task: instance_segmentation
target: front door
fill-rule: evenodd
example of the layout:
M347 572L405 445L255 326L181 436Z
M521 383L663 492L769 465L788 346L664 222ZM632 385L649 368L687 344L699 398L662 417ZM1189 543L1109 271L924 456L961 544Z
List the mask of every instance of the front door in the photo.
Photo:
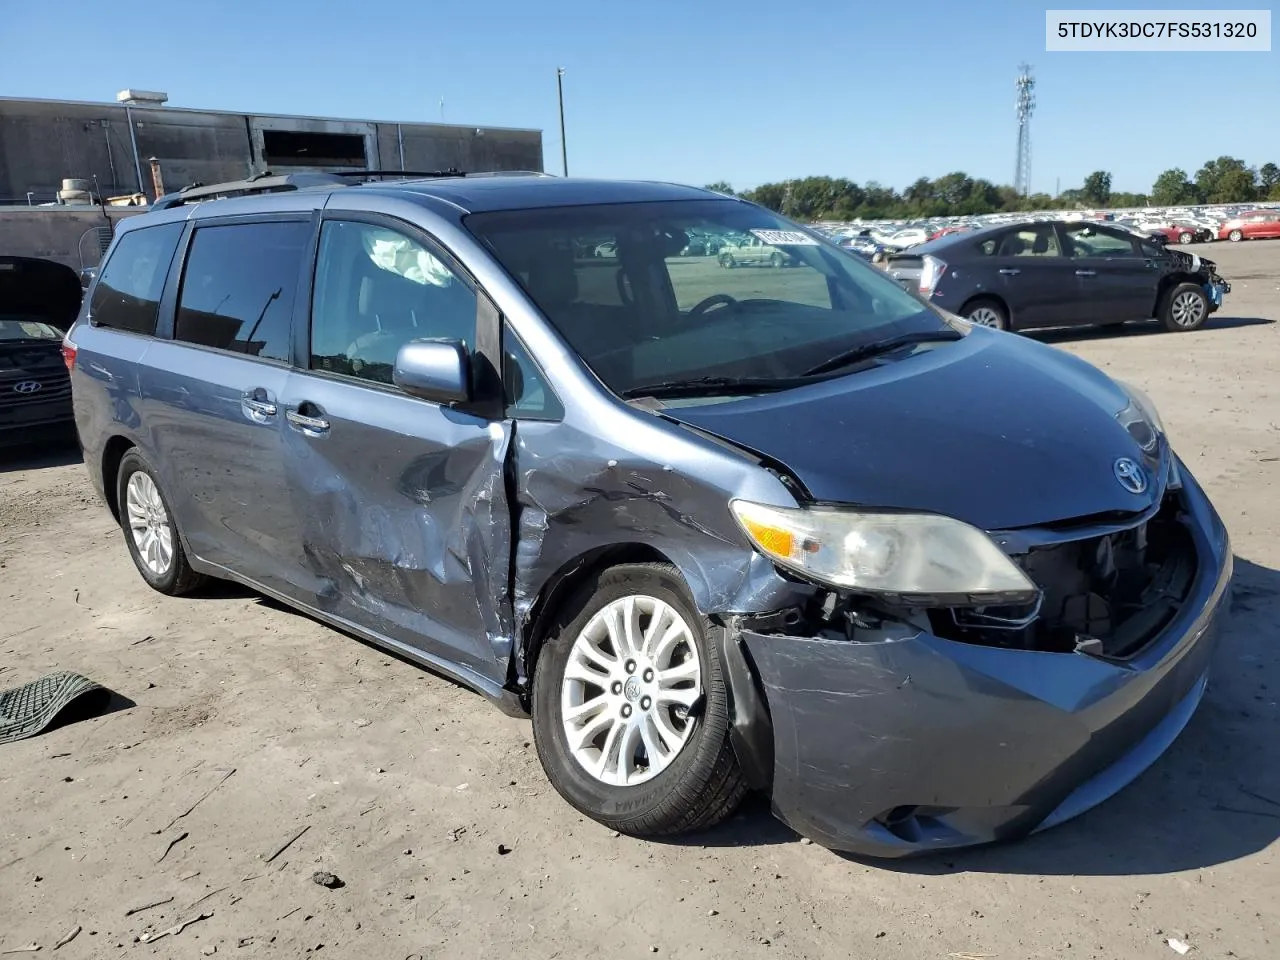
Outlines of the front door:
M455 262L426 236L403 222L370 214L331 213L321 223L311 309L309 341L281 399L289 486L302 524L302 548L318 608L393 641L501 683L510 639L509 586L511 531L503 477L511 426L405 395L391 381L398 348L415 339L458 339L475 348L479 295Z
M299 563L297 526L284 476L280 398L288 378L293 339L291 329L293 307L313 229L309 214L200 222L190 234L181 270L170 340L162 336L151 342L138 363L143 418L180 529L194 555L287 596L297 596Z
M995 256L1001 294L1009 307L1012 323L1018 329L1060 325L1075 322L1076 281L1069 261L1062 255L1057 237L1051 224L1034 224L1010 230L999 239Z
M1147 319L1153 315L1163 252L1150 256L1145 255L1139 238L1126 232L1088 222L1076 222L1063 225L1064 244L1070 256L1078 286L1083 323L1103 323Z

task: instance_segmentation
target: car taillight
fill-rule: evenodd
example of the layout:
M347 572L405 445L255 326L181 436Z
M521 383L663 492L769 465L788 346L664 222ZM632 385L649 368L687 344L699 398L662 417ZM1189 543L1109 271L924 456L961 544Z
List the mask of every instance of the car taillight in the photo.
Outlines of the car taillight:
M68 371L72 371L74 368L77 350L76 344L68 336L64 336L61 346L61 352Z
M919 291L921 295L927 297L932 295L938 283L944 275L947 267L946 263L931 255L925 255L922 259L922 269L919 281Z

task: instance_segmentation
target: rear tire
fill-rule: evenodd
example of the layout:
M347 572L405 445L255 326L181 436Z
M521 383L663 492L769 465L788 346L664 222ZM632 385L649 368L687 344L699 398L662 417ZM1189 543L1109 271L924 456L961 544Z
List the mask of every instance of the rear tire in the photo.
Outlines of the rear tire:
M1009 330L1009 321L1007 311L998 301L988 298L978 298L965 305L961 312L963 317L973 324L1003 330Z
M1232 242L1240 242L1243 238L1242 230L1234 229L1228 233L1228 239Z
M1174 332L1187 332L1197 329L1203 325L1210 312L1209 300L1203 289L1195 283L1180 283L1167 292L1161 304L1160 319L1167 331Z
M769 261L770 266L776 269L783 267L783 258L781 254L775 252L770 256Z
M141 576L152 588L167 595L176 596L191 592L203 584L206 577L192 569L186 557L168 500L164 497L154 470L142 454L135 448L127 451L121 459L117 475L117 501L121 525L130 554Z
M536 661L532 702L534 741L545 773L560 795L582 813L615 830L638 836L668 835L709 828L732 814L747 789L729 738L728 698L717 647L708 635L712 625L698 614L677 571L666 563L624 564L596 574L567 601ZM627 637L638 638L637 649L627 646Z
M719 258L720 266L727 269L732 269L737 265L734 259L731 255L723 254Z

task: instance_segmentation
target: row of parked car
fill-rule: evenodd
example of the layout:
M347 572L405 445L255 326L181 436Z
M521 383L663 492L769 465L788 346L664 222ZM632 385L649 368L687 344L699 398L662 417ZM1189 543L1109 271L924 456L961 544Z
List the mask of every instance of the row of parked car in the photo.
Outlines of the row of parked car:
M1170 210L1159 213L1078 213L1030 215L1033 220L1082 220L1108 223L1142 237L1183 245L1219 240L1235 242L1280 237L1280 209L1221 208L1211 211ZM983 217L925 221L911 224L893 223L826 224L819 227L839 244L873 262L882 262L888 255L915 247L948 234L978 230L1027 218L1002 214Z

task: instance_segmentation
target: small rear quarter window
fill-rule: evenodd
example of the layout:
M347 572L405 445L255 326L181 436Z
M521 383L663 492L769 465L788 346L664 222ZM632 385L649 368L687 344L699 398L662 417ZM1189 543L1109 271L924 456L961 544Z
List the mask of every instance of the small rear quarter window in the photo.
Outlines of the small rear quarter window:
M157 323L158 307L167 274L183 230L183 222L173 222L150 227L134 229L121 236L100 274L90 307L90 318L94 325L153 336Z

